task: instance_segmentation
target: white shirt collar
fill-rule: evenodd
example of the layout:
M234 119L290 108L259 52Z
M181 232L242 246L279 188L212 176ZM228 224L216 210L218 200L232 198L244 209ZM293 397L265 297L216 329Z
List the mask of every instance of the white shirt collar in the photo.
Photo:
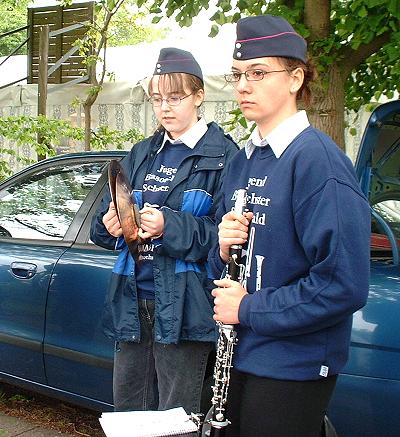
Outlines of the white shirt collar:
M166 141L170 141L171 144L179 144L183 143L191 149L195 149L194 148L198 142L207 131L208 129L206 122L204 118L200 118L193 126L180 137L177 139L172 139L169 135L167 131L165 131L163 140L162 144L157 153L158 153L162 150L164 146Z
M256 147L262 147L269 145L277 158L279 158L294 139L299 134L310 125L306 112L303 109L282 122L269 133L265 138L261 139L257 128L254 129L245 147L245 152L248 159L250 158Z

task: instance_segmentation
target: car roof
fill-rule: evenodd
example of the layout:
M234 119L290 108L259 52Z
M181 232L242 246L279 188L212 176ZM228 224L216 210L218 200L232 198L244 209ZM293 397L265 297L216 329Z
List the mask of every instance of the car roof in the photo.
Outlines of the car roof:
M71 161L75 161L79 162L81 160L89 161L92 160L108 160L120 158L124 157L129 151L123 150L107 150L105 151L92 151L72 153L62 154L39 161L33 164L28 166L17 172L8 178L0 182L0 185L6 185L10 181L21 176L25 173L30 172L37 167L50 166L53 164L58 164L64 162Z

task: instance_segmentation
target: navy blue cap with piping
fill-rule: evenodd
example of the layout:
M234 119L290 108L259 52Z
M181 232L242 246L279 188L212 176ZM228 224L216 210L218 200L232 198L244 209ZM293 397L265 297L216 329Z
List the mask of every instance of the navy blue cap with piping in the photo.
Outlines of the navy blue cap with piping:
M190 52L181 49L170 47L161 49L157 63L154 71L154 75L159 75L171 73L185 73L196 76L203 81L202 71L198 63Z
M246 60L255 58L270 57L286 57L298 59L305 63L307 62L307 44L304 38L300 36L284 18L270 15L262 15L243 18L238 21L236 30L237 34L233 58L239 60Z

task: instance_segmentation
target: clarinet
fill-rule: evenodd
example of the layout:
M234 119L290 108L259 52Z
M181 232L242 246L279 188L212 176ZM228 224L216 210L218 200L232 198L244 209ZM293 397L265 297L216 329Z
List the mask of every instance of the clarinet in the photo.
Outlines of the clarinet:
M217 322L219 332L213 378L214 378L214 384L212 388L213 394L212 401L212 405L206 416L202 430L202 436L211 437L225 437L226 427L231 423L226 417L227 398L230 379L230 371L232 366L233 350L236 343L236 332L233 325ZM226 278L242 283L244 278L244 267L242 263L242 245L234 245L230 247ZM239 188L233 210L242 215L246 210L246 203L247 191Z

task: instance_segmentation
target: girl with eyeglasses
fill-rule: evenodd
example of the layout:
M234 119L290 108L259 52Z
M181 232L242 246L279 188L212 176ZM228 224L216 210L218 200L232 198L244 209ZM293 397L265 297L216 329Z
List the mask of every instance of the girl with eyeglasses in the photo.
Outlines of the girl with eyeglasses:
M247 144L231 161L223 185L223 201L217 213L219 228L218 245L212 249L209 258L214 277L220 278L229 259L229 250L232 245L243 245L247 255L244 262L245 281L243 285L226 278L214 281L214 319L225 324L233 324L237 333L228 397L226 417L231 423L227 428L226 437L320 437L325 413L338 375L347 361L353 313L365 304L368 295L370 218L369 205L360 188L351 162L329 137L310 125L305 111L299 111L297 104L301 98L306 105L310 100L310 82L314 74L308 59L306 42L284 18L267 15L238 20L232 72L225 78L234 85L237 100L244 116L256 125ZM232 209L239 189L247 190L247 213L236 214Z
M133 194L140 207L140 243L134 259L125 245L120 224L109 192L104 198L92 222L91 237L96 244L109 249L121 249L112 277L105 309L105 333L116 342L114 361L113 391L115 411L163 409L183 406L187 413L200 411L200 403L207 362L215 341L215 325L213 318L211 290L212 284L207 271L207 254L218 236L214 216L221 199L221 185L226 164L237 151L237 147L215 122L208 124L199 115L199 109L204 99L204 84L201 68L190 52L174 48L165 48L160 51L154 74L149 83L149 95L159 126L154 135L135 145L130 152L120 163L133 188Z

